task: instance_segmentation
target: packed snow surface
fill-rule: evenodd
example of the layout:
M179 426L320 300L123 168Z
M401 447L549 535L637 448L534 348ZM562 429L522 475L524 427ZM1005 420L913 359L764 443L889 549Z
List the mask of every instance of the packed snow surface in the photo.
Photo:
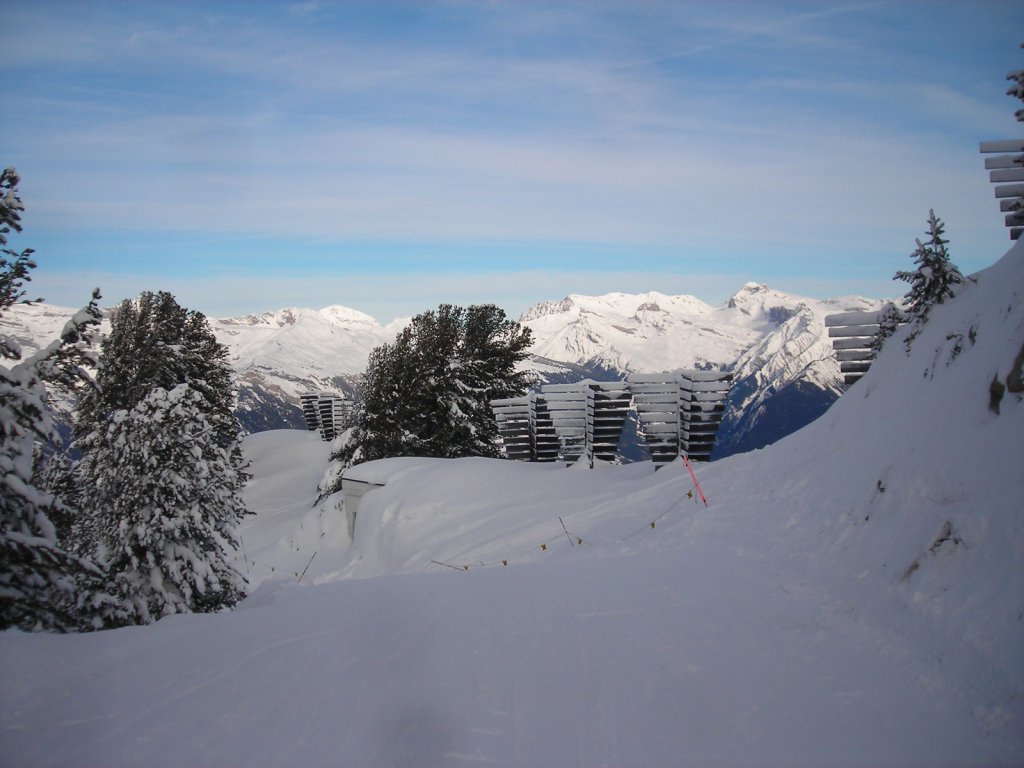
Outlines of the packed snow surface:
M384 486L362 496L352 544L337 497L312 505L329 447L306 432L270 432L247 438L254 477L246 496L257 514L243 526L238 566L250 576L251 596L230 614L173 616L154 625L78 636L35 635L9 631L0 635L0 760L4 765L345 766L1020 765L1024 754L1024 402L1009 389L993 404L991 381L1009 382L1024 364L1024 246L1019 245L933 313L907 354L903 331L888 343L872 369L818 421L767 449L693 468L708 507L680 462L656 472L644 464L586 469L474 459L386 461L363 469Z

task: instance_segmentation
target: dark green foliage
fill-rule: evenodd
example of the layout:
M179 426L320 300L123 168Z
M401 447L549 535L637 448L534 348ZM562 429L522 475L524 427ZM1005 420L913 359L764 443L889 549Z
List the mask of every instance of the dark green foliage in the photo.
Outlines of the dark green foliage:
M1007 375L1007 389L1012 393L1020 395L1024 392L1024 345L1023 343L1020 350L1017 354Z
M989 387L989 409L997 415L1000 413L1000 404L1006 389L1005 385L999 380L998 373L994 374Z
M6 168L0 174L0 247L0 313L21 300L26 295L22 285L30 280L30 271L37 266L31 259L32 249L25 249L18 252L7 247L7 235L12 231L21 232L20 217L24 208L16 189L20 179L13 168ZM16 360L20 359L20 350L13 341L4 336L0 340L0 359Z
M1009 73L1006 78L1013 83L1006 93L1024 102L1024 70L1016 70ZM1015 111L1015 116L1018 121L1024 122L1024 108ZM1024 48L1024 44L1021 44L1021 48Z
M359 414L347 444L332 458L345 465L394 456L458 457L463 456L498 456L497 427L490 409L490 400L524 394L530 383L530 374L516 370L531 342L530 330L506 318L504 312L494 305L476 305L466 308L445 304L415 317L393 343L376 348L370 355Z
M239 431L232 411L234 392L227 348L218 343L203 313L181 307L171 293L161 292L143 292L137 299L123 301L113 313L110 334L103 340L95 389L82 399L78 408L79 433L87 431L115 411L130 409L147 397L154 388L172 389L179 384L186 383L203 395L208 407L207 413L222 439L230 442Z
M1007 91L1007 95L1012 96L1024 102L1024 70L1011 71L1006 78L1013 83ZM1014 204L1013 210L1024 210L1024 197L1018 197ZM1024 122L1024 108L1015 110L1015 116L1018 122ZM1016 165L1024 165L1024 154L1016 157L1014 161Z

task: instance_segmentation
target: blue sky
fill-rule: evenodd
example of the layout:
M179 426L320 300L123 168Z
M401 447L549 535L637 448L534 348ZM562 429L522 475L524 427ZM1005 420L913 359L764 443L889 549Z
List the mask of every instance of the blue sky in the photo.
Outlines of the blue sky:
M291 306L348 305L386 321L447 302L496 302L514 316L536 301L611 291L689 293L716 304L750 280L804 295L900 295L892 273L905 268L931 208L946 222L953 260L967 273L992 263L1010 244L977 147L982 139L1021 137L1005 75L1024 66L1024 5L1018 2L394 2L0 2L0 58L7 118L0 137L0 161L21 173L25 231L9 244L38 252L32 292L55 304L80 305L98 284L108 305L146 289L172 291L187 306L217 317Z

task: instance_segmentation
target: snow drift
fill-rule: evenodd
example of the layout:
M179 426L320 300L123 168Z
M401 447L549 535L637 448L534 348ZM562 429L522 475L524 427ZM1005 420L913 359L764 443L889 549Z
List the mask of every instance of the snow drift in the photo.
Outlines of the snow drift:
M170 617L154 625L80 636L0 634L0 763L11 765L635 765L1012 765L1024 755L1024 443L1024 402L1016 387L1024 360L1024 245L1016 245L999 263L974 277L954 300L937 307L907 353L902 334L890 340L870 372L815 423L769 448L696 468L710 507L689 496L694 482L679 463L655 473L643 465L583 470L485 460L413 461L379 468L386 485L363 496L351 546L335 499L311 506L326 447L307 433L263 433L247 443L256 476L248 497L258 514L242 531L252 595L232 614Z

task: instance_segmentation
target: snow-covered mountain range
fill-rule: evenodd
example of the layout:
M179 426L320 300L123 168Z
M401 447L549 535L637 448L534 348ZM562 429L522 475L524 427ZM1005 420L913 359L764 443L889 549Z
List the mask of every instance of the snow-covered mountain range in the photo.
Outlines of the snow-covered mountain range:
M535 340L529 364L544 382L619 378L631 372L654 372L684 368L732 370L737 375L719 440L719 455L763 446L815 419L842 391L842 381L824 326L824 317L830 313L879 308L882 302L856 297L819 300L783 293L756 283L748 283L727 301L715 307L689 295L671 296L655 292L639 294L612 293L594 297L573 294L561 300L538 303L526 311L519 320L531 329ZM239 387L239 418L248 431L303 426L297 398L304 392L317 390L352 395L373 348L392 339L408 320L398 319L386 325L363 313L340 305L317 310L294 308L210 321L217 338L229 348ZM14 307L0 322L0 329L31 350L55 337L73 310L44 304Z

